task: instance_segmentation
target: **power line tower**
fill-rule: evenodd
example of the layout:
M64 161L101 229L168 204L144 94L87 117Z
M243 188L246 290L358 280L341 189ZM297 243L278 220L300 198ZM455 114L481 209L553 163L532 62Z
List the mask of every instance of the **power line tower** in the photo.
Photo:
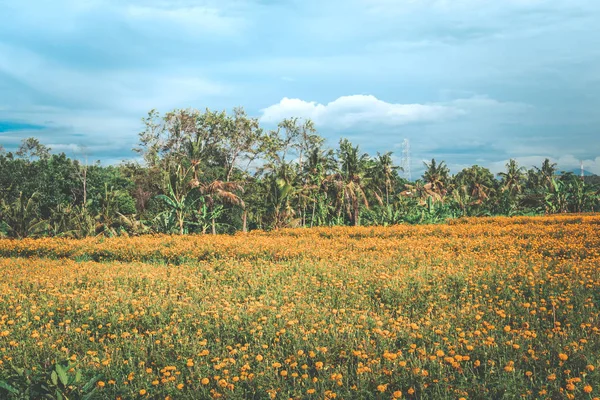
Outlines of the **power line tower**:
M402 144L402 148L401 167L403 171L403 177L409 181L413 180L412 179L411 174L411 162L410 147L410 143L408 139L404 139Z
M581 159L580 162L581 180L584 180L585 176L584 171L583 161Z

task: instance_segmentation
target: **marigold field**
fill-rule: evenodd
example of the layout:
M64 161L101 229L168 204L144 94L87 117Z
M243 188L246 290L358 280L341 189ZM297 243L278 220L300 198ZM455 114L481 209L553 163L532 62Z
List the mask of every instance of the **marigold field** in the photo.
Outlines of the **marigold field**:
M300 229L221 236L155 236L83 240L53 239L0 240L0 398L26 398L46 395L55 398L185 398L262 399L266 398L481 399L512 398L600 399L600 215L574 216L462 219L447 225Z

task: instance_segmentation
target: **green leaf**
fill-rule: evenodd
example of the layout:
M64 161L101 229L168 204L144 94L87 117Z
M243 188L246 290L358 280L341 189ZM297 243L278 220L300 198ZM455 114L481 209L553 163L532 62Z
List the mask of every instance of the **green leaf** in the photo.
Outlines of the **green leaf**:
M101 379L102 375L97 375L94 377L83 386L82 390L84 393L88 391L93 388L97 381Z
M173 200L167 196L160 194L162 195L157 195L156 198L162 200L168 205L173 208L177 208L178 206L178 204Z
M60 364L56 364L55 368L59 378L61 382L64 386L67 386L69 381L67 373L65 369Z
M9 392L14 394L18 394L19 392L18 390L10 385L6 382L2 380L0 380L0 388L5 390Z
M91 399L94 395L96 391L96 389L95 387L92 391L86 394L81 397L82 400L87 400Z
M82 375L80 370L78 370L76 371L75 382L77 383L81 382L82 378Z
M62 393L58 390L56 390L56 396L55 396L57 400L63 400L64 397L63 397Z
M52 371L51 376L51 382L55 385L59 384L58 383L58 377L56 371Z

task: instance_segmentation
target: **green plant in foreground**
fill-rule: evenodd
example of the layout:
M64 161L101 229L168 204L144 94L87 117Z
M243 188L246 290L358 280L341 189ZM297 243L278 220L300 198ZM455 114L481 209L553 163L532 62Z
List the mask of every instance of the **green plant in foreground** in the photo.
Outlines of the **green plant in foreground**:
M46 370L38 371L34 369L29 370L15 367L12 368L13 373L5 380L0 380L0 398L25 398L40 399L73 400L83 400L92 399L96 393L96 384L102 376L98 375L86 381L81 371L73 361L63 361L50 366Z

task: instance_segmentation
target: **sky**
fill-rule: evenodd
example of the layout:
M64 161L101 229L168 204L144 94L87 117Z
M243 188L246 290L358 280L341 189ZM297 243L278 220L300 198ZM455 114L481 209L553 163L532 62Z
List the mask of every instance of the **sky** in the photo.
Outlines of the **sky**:
M413 179L423 171L423 160L445 160L453 173L476 163L499 173L511 157L530 169L548 157L565 170L577 169L581 160L586 170L600 175L600 2L596 0L208 0L0 0L0 143L7 150L15 149L23 138L34 136L57 151L80 159L84 153L109 165L137 157L131 151L142 128L141 120L151 108L164 112L179 108L230 110L241 105L268 130L285 117L311 118L331 147L343 136L370 153L393 151L397 163L401 162L403 140L409 139Z

